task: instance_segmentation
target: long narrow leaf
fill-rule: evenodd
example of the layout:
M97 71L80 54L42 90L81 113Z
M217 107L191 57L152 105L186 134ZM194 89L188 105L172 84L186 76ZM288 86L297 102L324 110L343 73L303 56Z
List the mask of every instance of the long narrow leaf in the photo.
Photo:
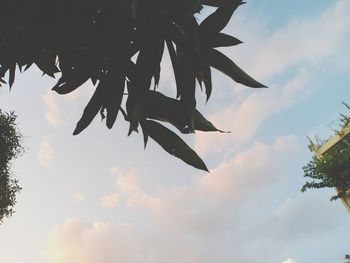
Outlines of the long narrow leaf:
M195 129L198 130L210 132L208 131L216 131L224 133L230 133L218 129L209 121L198 111L196 109L195 116Z
M71 75L69 78L65 77L61 77L58 81L56 85L51 89L55 91L59 94L67 94L71 92L72 92L78 88L83 84L89 79L89 75L87 74L85 75Z
M82 116L80 120L79 120L73 133L73 135L76 135L80 133L86 128L87 128L98 113L102 107L102 102L103 94L102 89L103 91L103 83L99 83L94 93L89 102L85 108Z
M231 78L235 81L249 87L256 88L265 88L266 86L258 82L247 74L240 68L231 60L220 52L214 49L213 49L209 51L209 55L208 60L210 65L225 74Z
M244 43L243 42L236 38L232 36L222 33L216 33L218 34L213 34L208 41L209 46L214 48L217 47L225 47L238 45L242 43Z
M175 49L171 40L166 40L166 42L168 50L171 60L175 78L177 91L177 96L176 96L178 99L181 95L181 89L182 87L180 78L181 78L180 70L178 61Z
M112 128L116 120L123 97L124 90L125 86L125 74L122 69L116 72L112 71L108 74L105 85L105 89L103 101L107 111L107 115L106 124L109 129Z
M150 137L154 140L166 151L170 154L182 160L186 163L196 168L209 172L209 171L205 164L195 151L192 150L180 137L170 130L158 123L154 121L147 120L142 122L142 126L147 132Z
M208 101L211 95L212 91L212 83L211 70L209 65L205 64L203 67L203 75L204 81L206 92L206 101Z

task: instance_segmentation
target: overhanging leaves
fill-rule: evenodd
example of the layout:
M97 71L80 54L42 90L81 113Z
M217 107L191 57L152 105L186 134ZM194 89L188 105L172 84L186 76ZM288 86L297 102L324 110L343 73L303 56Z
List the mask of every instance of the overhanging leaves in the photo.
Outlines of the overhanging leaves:
M44 74L58 78L57 84L52 88L59 94L67 94L81 87L86 81L91 80L96 89L75 129L74 134L78 134L88 126L99 112L105 117L107 127L112 128L120 110L124 115L125 120L130 124L129 134L138 130L139 124L148 118L171 123L183 133L191 133L196 130L209 131L220 131L196 109L196 98L197 80L201 88L205 86L205 94L208 101L215 88L212 82L211 67L216 68L237 82L250 87L266 87L248 75L227 57L213 48L235 46L242 42L236 38L221 32L229 22L234 11L244 2L240 0L118 0L111 1L98 0L20 0L7 2L0 6L0 84L4 84L6 74L10 88L15 80L17 66L22 73L35 63ZM178 100L150 92L152 79L155 88L161 88L161 66L165 42L167 45L174 72ZM204 5L215 6L215 10L199 26L195 14L202 9ZM142 127L146 145L149 132ZM124 94L124 84L128 82L128 93ZM122 103L125 95L126 109Z

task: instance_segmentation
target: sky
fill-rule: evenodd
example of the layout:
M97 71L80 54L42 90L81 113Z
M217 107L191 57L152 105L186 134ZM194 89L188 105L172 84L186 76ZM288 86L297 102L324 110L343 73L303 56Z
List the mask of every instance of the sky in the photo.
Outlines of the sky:
M0 107L4 110L16 112L26 151L13 165L14 177L18 178L23 189L19 195L15 214L0 226L0 242L1 262L22 263L136 263L141 262L168 263L297 263L344 262L344 254L350 254L350 215L340 201L329 202L334 189L311 191L301 194L300 189L305 182L302 167L313 157L307 146L307 136L327 137L336 126L334 122L345 109L341 102L349 102L347 85L350 81L350 0L338 0L280 1L276 0L256 1L251 0L237 10L225 31L242 40L244 45L221 49L248 73L270 88L249 90L213 70L214 87L211 99L205 104L205 95L199 90L197 96L198 107L219 129L232 131L228 134L199 132L184 139L196 149L208 166L210 173L195 170L165 152L152 140L144 151L142 134L133 134L127 138L128 125L120 116L112 130L108 130L98 117L80 136L71 135L93 91L93 87L89 82L72 94L61 96L50 91L56 80L44 76L34 67L17 77L11 92L4 86L0 93ZM169 95L174 95L174 81L169 61L165 57L159 90Z

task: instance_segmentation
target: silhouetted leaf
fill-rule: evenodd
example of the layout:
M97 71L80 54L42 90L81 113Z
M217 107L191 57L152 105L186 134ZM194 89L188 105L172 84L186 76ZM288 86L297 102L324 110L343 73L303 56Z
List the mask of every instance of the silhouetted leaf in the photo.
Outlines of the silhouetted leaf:
M14 62L14 65L13 63L9 69L9 82L10 88L13 86L15 78L16 69L16 65Z
M89 102L85 108L82 116L80 120L79 120L73 133L73 135L76 135L83 131L85 128L89 126L92 121L98 113L102 107L103 99L103 84L101 85L99 84L96 89L92 97Z
M214 35L210 36L210 40L208 40L208 43L210 47L223 47L239 45L239 44L243 43L243 42L236 38L232 36L222 33L218 33L216 34L212 34Z
M206 101L208 101L211 95L212 89L212 85L211 70L209 65L204 65L203 68L203 79L205 84L206 92Z
M202 4L205 5L216 7L219 7L227 3L233 1L231 0L201 0Z
M72 92L78 88L83 84L89 79L89 76L87 75L83 76L77 75L72 75L70 78L62 77L58 80L57 84L51 89L55 91L59 94L66 94Z
M125 85L125 74L121 68L117 70L113 70L107 73L106 78L100 81L104 86L104 91L103 104L107 111L107 117L106 124L109 129L112 129L113 125L116 120L123 97Z
M217 33L221 31L227 24L230 20L231 16L238 6L244 3L242 0L233 0L217 8L217 10L209 16L200 24L199 29L201 33L207 32L208 33Z
M181 84L183 81L179 78L181 78L180 67L177 57L176 52L173 45L172 41L168 40L166 40L167 45L173 68L175 79L176 83L177 93L176 97L178 98L181 96L181 92L182 94L181 88L183 88Z
M230 133L218 129L209 121L197 110L196 109L195 116L195 124L194 122L195 128L196 130L207 131L216 131L224 133Z
M144 113L146 118L154 119L156 120L168 122L176 127L180 132L184 133L188 133L190 132L188 127L186 127L186 122L184 118L184 113L182 105L180 101L166 96L161 93L154 91L149 91L146 98L145 103ZM195 110L194 115L194 127L196 130L209 131L216 131L223 132L215 127L212 123L205 119L201 113L197 110Z
M196 168L209 172L205 164L201 159L180 137L170 130L155 121L146 120L142 122L143 128L147 131L148 135L154 140L166 151L170 154L182 160L188 164Z
M149 136L145 128L143 126L141 122L142 134L143 132L144 145L144 149L146 149L147 144Z
M262 84L258 82L248 75L231 60L220 52L214 49L213 49L209 51L209 55L208 60L210 65L225 74L231 78L235 81L249 87L256 88L262 88L267 87Z

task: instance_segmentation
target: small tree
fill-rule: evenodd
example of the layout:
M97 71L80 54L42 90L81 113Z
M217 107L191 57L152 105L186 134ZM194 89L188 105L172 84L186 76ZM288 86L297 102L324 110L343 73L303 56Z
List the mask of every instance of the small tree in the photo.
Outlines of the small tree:
M308 189L331 188L337 188L337 194L331 197L331 200L335 200L339 198L344 198L350 188L350 120L349 116L341 114L340 125L340 129L335 131L334 136L325 141L321 141L318 139L316 143L310 141L309 149L316 154L309 163L306 164L303 168L304 172L304 176L313 179L309 182L306 182L300 191L304 192ZM350 109L348 105L344 103L345 106Z
M5 113L0 110L0 224L5 217L10 217L14 212L14 207L16 203L16 194L22 189L18 184L18 180L11 178L11 161L24 151L21 145L21 140L22 136L18 131L16 127L16 116L12 113Z

